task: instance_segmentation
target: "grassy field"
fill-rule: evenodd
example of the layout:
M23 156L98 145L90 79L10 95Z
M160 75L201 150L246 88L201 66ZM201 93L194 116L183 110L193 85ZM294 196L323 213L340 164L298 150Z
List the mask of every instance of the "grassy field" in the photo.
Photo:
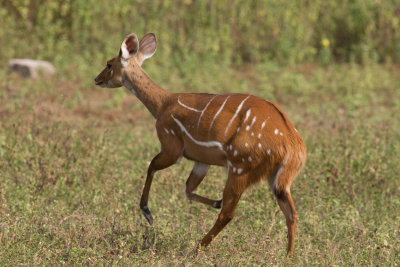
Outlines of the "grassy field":
M219 211L185 199L183 189L193 163L186 160L156 174L150 193L149 205L155 220L154 226L149 226L139 210L139 202L148 164L160 148L154 128L154 120L140 102L122 88L113 90L94 87L92 80L103 66L95 66L77 76L74 66L51 79L25 80L0 69L0 265L145 265L168 266L175 265L198 266L294 265L353 266L400 266L400 116L400 67L393 65L333 65L323 68L309 64L283 68L270 63L236 69L199 71L185 77L178 70L152 67L150 60L144 67L161 86L174 92L208 92L212 93L245 92L278 102L302 135L308 149L308 161L305 168L292 185L292 193L299 215L298 231L293 259L286 258L286 227L284 218L266 183L247 190L239 203L235 218L206 249L196 256L193 252L198 242L214 223ZM213 167L199 188L198 193L214 198L220 198L226 177L225 169Z

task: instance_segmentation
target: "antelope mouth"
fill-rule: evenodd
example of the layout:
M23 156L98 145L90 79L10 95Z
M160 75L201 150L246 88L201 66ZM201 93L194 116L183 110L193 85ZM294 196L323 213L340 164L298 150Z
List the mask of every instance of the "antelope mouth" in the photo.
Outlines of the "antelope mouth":
M102 87L106 86L105 85L102 81L96 81L95 79L95 85Z

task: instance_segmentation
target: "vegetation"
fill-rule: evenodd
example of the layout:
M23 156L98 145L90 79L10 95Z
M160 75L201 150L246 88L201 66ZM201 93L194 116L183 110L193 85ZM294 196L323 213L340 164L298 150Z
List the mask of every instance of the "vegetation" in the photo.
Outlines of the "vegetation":
M377 1L373 0L346 0L332 1L316 0L312 1L234 0L209 1L205 0L179 0L175 1L145 0L130 1L126 0L109 1L81 0L48 1L40 0L3 0L0 6L0 21L3 26L0 30L0 59L12 57L39 57L55 61L59 64L69 64L75 57L65 58L65 53L92 61L114 53L116 46L125 35L133 31L141 35L152 30L163 44L160 49L157 61L182 67L182 61L189 68L200 63L211 64L228 64L256 63L274 61L292 64L313 61L320 61L326 65L332 61L347 62L351 61L364 62L367 58L377 62L400 61L400 3L396 0Z
M0 59L5 62L12 57L27 57L52 60L59 71L55 77L35 80L24 79L0 67L0 265L138 265L240 266L277 265L400 266L400 163L400 122L399 29L399 6L396 1L291 1L278 5L273 1L166 1L113 1L112 5L96 1L53 1L5 0L0 3ZM304 170L292 185L292 193L299 215L298 231L293 258L286 258L286 224L283 216L266 183L247 190L240 201L234 219L207 248L198 255L194 253L197 243L215 222L218 211L186 199L182 192L193 163L183 159L180 164L156 173L150 193L149 205L155 220L155 226L149 226L139 210L139 202L148 163L159 150L152 116L137 99L122 88L112 90L95 87L92 80L105 64L105 60L115 55L124 36L132 31L140 35L154 31L160 42L155 56L144 64L144 68L157 83L172 92L250 93L279 103L304 138L308 149L308 160ZM197 192L213 198L220 198L226 177L225 169L213 167Z

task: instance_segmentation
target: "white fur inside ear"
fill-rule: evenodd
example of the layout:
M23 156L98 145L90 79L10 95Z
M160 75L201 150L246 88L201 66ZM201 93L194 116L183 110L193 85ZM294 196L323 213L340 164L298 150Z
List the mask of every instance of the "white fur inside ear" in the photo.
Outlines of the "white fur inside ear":
M143 61L153 56L155 52L155 49L154 52L150 53L143 53L142 56L142 61Z
M128 49L127 51L127 46L125 42L125 39L121 45L122 58L125 59L129 59L130 55Z

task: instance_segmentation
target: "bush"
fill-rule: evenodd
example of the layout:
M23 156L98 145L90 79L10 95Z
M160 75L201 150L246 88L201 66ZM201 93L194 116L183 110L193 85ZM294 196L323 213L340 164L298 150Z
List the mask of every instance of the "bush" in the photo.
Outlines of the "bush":
M355 61L363 64L368 60L398 62L400 58L400 6L397 1L351 0L327 1L317 0L313 1L225 0L217 1L195 0L162 1L154 0L117 0L112 2L89 0L42 1L34 0L4 0L0 5L0 21L2 25L0 32L0 58L4 60L13 57L29 57L53 60L62 65L81 57L90 65L95 61L102 62L107 58L115 54L123 37L132 31L140 35L153 31L161 43L158 55L159 64L173 64L179 68L183 62L193 70L200 64L211 65L217 62L225 65L249 63L264 63L271 60L284 64L293 64L312 61L326 64L332 61L341 62Z

